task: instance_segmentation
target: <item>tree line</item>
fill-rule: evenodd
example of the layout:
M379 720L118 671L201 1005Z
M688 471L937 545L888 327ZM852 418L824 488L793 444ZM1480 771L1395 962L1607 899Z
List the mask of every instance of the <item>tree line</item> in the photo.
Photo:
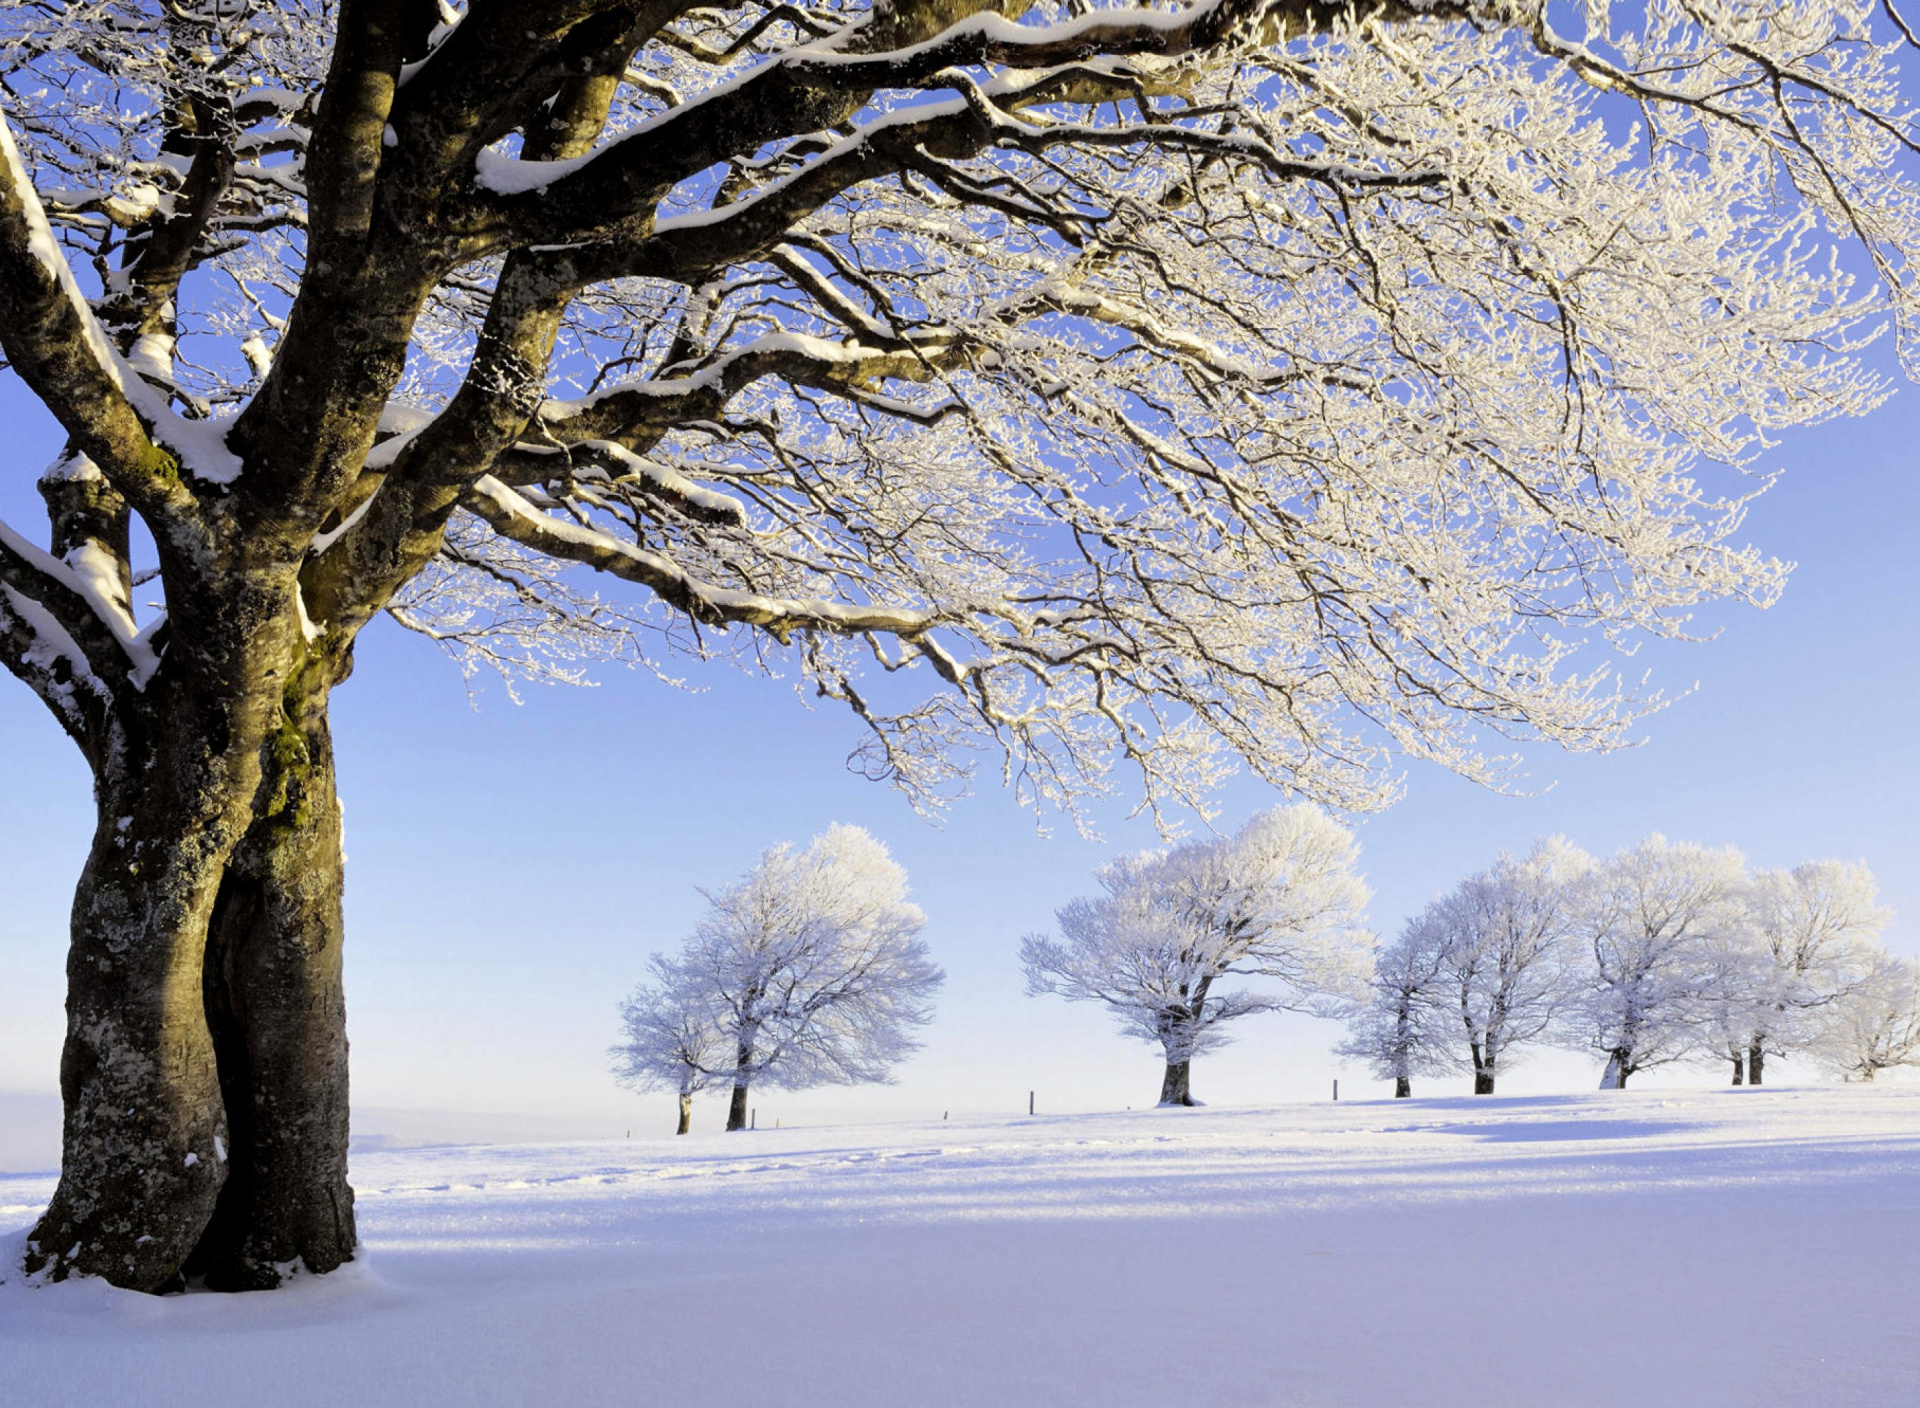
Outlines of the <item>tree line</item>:
M1415 1075L1461 1072L1482 1095L1533 1045L1589 1050L1604 1062L1601 1088L1623 1088L1635 1073L1681 1060L1728 1062L1734 1084L1762 1084L1768 1056L1808 1055L1844 1078L1871 1081L1879 1070L1920 1063L1920 966L1890 954L1878 940L1888 918L1866 865L1821 859L1786 870L1750 870L1739 851L1651 837L1602 859L1556 836L1461 879L1381 945L1364 921L1368 898L1353 834L1310 804L1263 811L1235 833L1119 857L1097 873L1098 891L1056 911L1058 934L1028 934L1019 947L1029 993L1102 1004L1129 1035L1159 1047L1165 1061L1159 1104L1193 1106L1192 1061L1230 1042L1229 1023L1260 1012L1293 1010L1345 1021L1349 1035L1338 1048L1409 1097ZM622 1082L679 1092L679 1134L688 1132L694 1093L731 1081L728 1129L745 1128L749 1086L885 1081L911 1051L942 978L918 936L925 916L906 899L906 874L865 831L839 825L799 851L776 846L733 888L709 895L710 909L678 956L654 955L650 976L623 1006L625 1040L613 1050Z
M1730 1065L1732 1084L1762 1084L1768 1056L1807 1055L1846 1079L1872 1080L1881 1069L1920 1062L1920 968L1889 953L1877 940L1888 918L1866 865L1816 860L1785 870L1749 870L1739 850L1672 841L1656 833L1608 858L1595 858L1557 837L1538 842L1524 859L1504 854L1414 915L1378 956L1368 998L1355 1012L1342 1053L1363 1059L1403 1097L1420 1073L1466 1072L1476 1094L1493 1093L1497 1077L1526 1045L1538 1043L1591 1051L1604 1061L1601 1088L1621 1088L1640 1071L1679 1061L1708 1060Z

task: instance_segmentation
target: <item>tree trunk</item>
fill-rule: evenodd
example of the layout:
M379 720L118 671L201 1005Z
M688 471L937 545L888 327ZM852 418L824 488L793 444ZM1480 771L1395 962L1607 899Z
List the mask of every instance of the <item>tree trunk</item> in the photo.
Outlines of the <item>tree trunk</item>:
M189 1267L234 1288L277 1283L276 1261L329 1270L352 1252L351 1196L345 1189L346 1065L340 982L340 822L325 723L326 688L302 683L332 677L301 637L290 574L242 575L232 595L209 591L178 604L165 667L144 690L116 697L107 746L91 750L100 820L75 900L68 966L68 1032L60 1070L65 1113L61 1181L28 1246L27 1269L54 1277L89 1273L131 1290L180 1288Z
M1600 1089L1624 1089L1629 1075L1630 1052L1622 1049L1615 1049L1609 1053L1609 1061L1600 1085Z
M342 968L343 933L341 819L323 691L286 718L269 751L261 811L229 862L210 922L202 986L230 1131L228 1179L186 1271L222 1291L272 1288L290 1263L321 1274L351 1259L355 1245L353 1194L346 1180L349 1127L348 1060Z
M689 1134L693 1102L691 1093L683 1091L679 1096L679 1115L676 1136Z
M1175 1106L1190 1107L1196 1104L1191 1095L1190 1086L1190 1059L1176 1062L1170 1061L1166 1064L1159 1104L1163 1107Z
M1740 1050L1736 1049L1729 1053L1732 1067L1731 1080L1731 1086L1741 1086L1744 1082L1744 1061L1743 1054Z
M129 842L120 821L125 814L110 796L103 796L94 845L75 895L68 960L67 1033L59 1070L64 1110L61 1179L28 1245L27 1269L60 1279L71 1273L99 1275L124 1288L151 1290L170 1288L213 1209L225 1172L227 1131L198 979L207 915L220 869L178 825L170 847L146 827L153 840Z
M229 1133L200 983L207 927L229 857L248 824L257 785L265 712L243 693L222 696L156 681L152 693L115 708L109 743L95 759L96 834L74 898L68 959L67 1033L61 1061L64 1122L61 1180L28 1245L27 1269L59 1279L73 1273L98 1275L121 1287L153 1291L179 1286L181 1268L207 1224L228 1171Z
M1490 1069L1482 1067L1475 1070L1474 1077L1473 1092L1476 1096L1481 1095L1491 1095L1495 1093L1495 1073Z
M1406 1075L1400 1075L1395 1077L1395 1098L1411 1098L1411 1084L1410 1077Z
M736 1082L732 1089L726 1128L728 1132L745 1130L747 1125L747 1110L748 1086L744 1083Z
M1755 1041L1749 1048L1747 1057L1748 1077L1748 1085L1759 1086L1763 1084L1763 1072L1765 1053L1764 1045Z

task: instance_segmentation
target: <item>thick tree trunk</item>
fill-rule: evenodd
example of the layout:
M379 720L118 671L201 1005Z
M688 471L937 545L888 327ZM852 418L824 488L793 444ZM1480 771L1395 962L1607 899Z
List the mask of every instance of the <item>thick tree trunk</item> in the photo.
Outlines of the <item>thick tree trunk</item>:
M732 1089L726 1128L728 1132L744 1130L747 1126L747 1112L748 1086L743 1083L736 1083Z
M61 1064L64 1121L61 1180L30 1240L27 1267L58 1279L78 1271L131 1289L159 1290L178 1285L182 1266L206 1225L227 1173L229 1134L201 989L206 929L228 858L246 827L257 787L264 712L243 695L221 697L156 683L153 693L116 709L108 745L95 759L96 835L74 899L68 960L68 1028Z
M1629 1073L1630 1051L1617 1049L1609 1053L1610 1058L1600 1085L1600 1089L1625 1089Z
M189 838L166 847L150 826L140 830L152 840L130 842L114 797L103 796L95 842L75 897L68 962L67 1033L60 1070L64 1115L61 1180L29 1243L27 1269L60 1278L73 1273L97 1275L125 1288L157 1290L172 1286L213 1207L226 1171L227 1135L212 1044L199 992L201 948L220 866Z
M1196 1104L1190 1092L1190 1060L1170 1061L1166 1064L1159 1104L1164 1107L1173 1106L1190 1107Z
M1748 1085L1759 1086L1763 1084L1763 1073L1765 1054L1764 1046L1757 1041L1749 1047L1747 1058L1747 1067Z
M303 671L325 668L304 659L289 575L240 573L232 596L210 592L179 604L165 670L144 690L119 696L107 745L92 751L100 822L76 896L68 965L68 1034L61 1065L65 1120L60 1186L29 1243L28 1269L56 1277L93 1273L125 1288L154 1291L180 1287L190 1262L218 1285L269 1285L278 1279L272 1263L299 1260L324 1271L352 1251L351 1198L344 1198L345 1052L340 1000L339 819L325 725L325 687L302 690Z
M1491 1095L1495 1093L1495 1073L1490 1069L1482 1067L1476 1070L1474 1074L1473 1092L1476 1096L1481 1095Z
M1403 1074L1395 1077L1395 1098L1411 1098L1411 1078Z
M691 1094L687 1092L681 1092L679 1096L679 1114L676 1135L684 1135L689 1134L693 1102Z
M1743 1054L1737 1049L1730 1053L1731 1065L1731 1086L1741 1086L1744 1082L1744 1061Z
M268 756L261 811L229 863L211 918L202 986L229 1127L229 1173L213 1216L186 1269L217 1290L270 1289L290 1263L321 1274L352 1258L355 1242L353 1196L346 1177L349 1126L348 1061L342 969L342 824L323 692L284 720Z

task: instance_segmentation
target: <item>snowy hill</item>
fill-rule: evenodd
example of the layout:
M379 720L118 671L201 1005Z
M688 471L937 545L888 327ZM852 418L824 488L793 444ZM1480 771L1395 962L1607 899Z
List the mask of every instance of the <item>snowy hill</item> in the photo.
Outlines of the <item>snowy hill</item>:
M575 1144L362 1151L354 1162L365 1257L348 1271L265 1296L145 1298L87 1285L0 1288L0 1398L29 1404L679 1405L1464 1405L1525 1408L1886 1404L1913 1401L1920 1357L1920 1089L1856 1087L1439 1099L774 1131ZM51 1190L50 1177L0 1176L0 1253L15 1267L24 1230Z

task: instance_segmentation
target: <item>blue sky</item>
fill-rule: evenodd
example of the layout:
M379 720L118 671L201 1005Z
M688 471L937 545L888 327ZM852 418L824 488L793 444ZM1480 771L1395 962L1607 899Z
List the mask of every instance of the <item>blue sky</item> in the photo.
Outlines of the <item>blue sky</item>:
M361 640L355 677L336 695L335 725L347 819L349 1016L356 1100L367 1127L422 1125L395 1109L499 1113L491 1132L613 1133L670 1119L671 1097L638 1098L614 1088L605 1068L618 1003L651 950L676 944L700 911L695 886L725 884L766 846L848 820L880 835L909 870L949 983L926 1048L892 1088L759 1097L761 1119L887 1118L1023 1108L1029 1088L1054 1111L1141 1105L1157 1092L1156 1053L1119 1037L1101 1013L1023 996L1014 949L1114 851L1153 843L1150 828L1116 808L1100 818L1103 841L1083 840L1056 817L1050 838L989 779L934 829L893 793L848 774L842 761L858 737L841 714L806 710L787 683L694 666L685 691L618 669L592 689L529 687L520 706L489 684L471 708L460 674L427 644L383 623ZM1715 642L1648 646L1635 662L1671 692L1699 687L1645 725L1645 746L1601 758L1532 751L1525 797L1497 796L1429 767L1412 770L1400 805L1358 824L1377 928L1386 932L1463 873L1551 831L1604 851L1651 832L1742 847L1757 864L1776 866L1827 855L1868 861L1896 913L1891 944L1920 952L1920 743L1917 739L1920 495L1911 466L1920 434L1920 388L1908 388L1873 418L1794 436L1762 462L1788 471L1750 516L1747 537L1799 566L1783 602L1770 612L1728 611ZM78 756L22 686L0 681L0 1091L46 1096L56 1087L67 907L92 824L88 782ZM1219 1103L1321 1098L1336 1075L1355 1096L1385 1090L1330 1054L1335 1028L1302 1016L1248 1020L1240 1043L1196 1067L1196 1093ZM53 425L13 380L0 373L0 518L37 536L44 530L32 480L58 447ZM1546 1054L1513 1075L1511 1090L1587 1087L1596 1077L1587 1058ZM1280 799L1244 780L1225 789L1222 827ZM1697 1067L1667 1078L1708 1082L1719 1072Z

